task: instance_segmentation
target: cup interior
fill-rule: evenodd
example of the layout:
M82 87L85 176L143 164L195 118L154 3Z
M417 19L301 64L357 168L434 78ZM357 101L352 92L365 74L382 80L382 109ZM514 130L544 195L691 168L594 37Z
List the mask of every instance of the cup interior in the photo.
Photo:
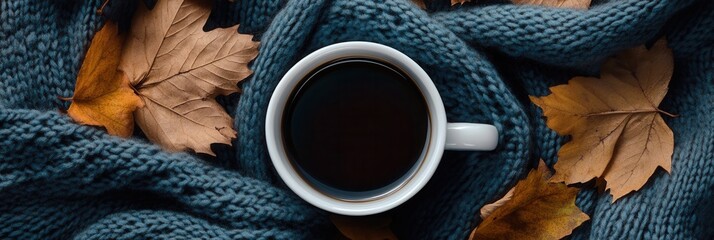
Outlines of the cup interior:
M367 215L385 211L398 205L410 198L424 186L435 170L443 153L446 131L446 119L443 104L436 88L429 77L418 64L402 53L392 48L380 44L368 42L345 42L327 46L312 53L301 60L289 70L281 80L274 91L269 104L266 119L266 141L271 159L276 170L287 186L299 196L308 202L318 207L331 212L347 215ZM425 146L421 153L421 157L406 174L391 184L379 189L361 192L344 191L327 186L301 172L290 160L283 140L282 121L284 111L292 94L301 83L303 79L315 69L327 63L346 58L361 58L370 59L387 63L399 69L416 84L422 94L427 105L429 120L429 126Z

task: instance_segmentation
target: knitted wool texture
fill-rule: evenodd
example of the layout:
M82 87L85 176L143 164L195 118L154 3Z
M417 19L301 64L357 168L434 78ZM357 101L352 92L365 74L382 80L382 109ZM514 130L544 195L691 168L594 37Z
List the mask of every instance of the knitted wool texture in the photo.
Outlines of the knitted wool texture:
M502 132L496 152L447 152L431 182L411 200L392 211L394 231L403 239L464 239L479 222L479 207L500 197L542 158L552 165L557 159L557 150L566 139L546 128L539 109L528 102L527 95L547 95L549 86L563 83L575 75L597 75L602 60L618 51L666 37L675 54L675 74L661 109L681 115L677 118L665 118L676 136L671 175L659 170L642 189L611 204L611 196L584 189L576 202L592 219L574 231L572 239L708 239L714 237L714 172L714 0L620 0L598 1L587 11L514 5L498 3L450 8L447 3L433 3L429 14L408 1L338 0L241 1L231 4L218 0L206 28L242 23L238 31L255 34L261 41L260 53L251 67L256 73L242 85L244 93L219 99L235 119L240 134L233 147L219 147L217 159L182 153L168 153L146 141L139 133L131 139L115 138L97 129L76 124L56 109L68 107L56 96L72 96L75 78L88 44L103 20L94 12L104 1L40 0L0 1L0 213L0 239L195 239L309 239L334 237L335 231L324 212L309 205L287 190L274 172L266 151L263 128L265 113L271 93L282 75L299 59L314 50L333 43L354 40L378 42L399 49L420 64L432 78L443 98L449 121L492 123ZM116 8L112 11L131 14L130 10Z

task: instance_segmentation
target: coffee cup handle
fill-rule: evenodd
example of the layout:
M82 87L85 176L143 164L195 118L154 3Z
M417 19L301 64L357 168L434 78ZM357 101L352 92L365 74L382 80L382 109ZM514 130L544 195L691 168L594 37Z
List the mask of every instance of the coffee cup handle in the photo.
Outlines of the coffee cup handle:
M470 151L488 151L493 150L497 147L498 141L498 131L495 126L488 124L466 123L448 123L447 128L445 150Z

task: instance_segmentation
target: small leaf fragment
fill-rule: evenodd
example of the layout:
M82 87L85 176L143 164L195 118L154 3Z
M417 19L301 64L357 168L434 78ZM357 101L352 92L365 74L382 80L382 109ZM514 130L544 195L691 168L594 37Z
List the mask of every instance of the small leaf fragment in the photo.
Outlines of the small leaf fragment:
M119 33L117 24L109 21L94 36L79 71L71 104L68 110L68 115L77 122L86 125L101 126L107 129L108 133L119 136L128 137L132 134L134 125L133 111L142 105L142 101L131 88L125 76L117 70L124 39Z
M666 125L660 113L672 116L657 107L666 95L668 85L673 73L673 54L663 39L656 42L649 50L642 46L627 50L606 61L602 67L600 78L588 77L575 77L566 84L550 87L551 94L543 97L530 97L531 101L543 110L547 126L563 136L571 135L571 140L562 146L558 153L558 160L554 167L556 172L552 181L570 184L587 182L595 178L605 181L614 201L629 193L640 189L654 173L658 167L670 172L674 141L673 131Z
M495 202L488 204L484 205L480 210L480 216L483 220L484 219L490 215L497 209L505 204L513 198L513 194L514 190L513 188L507 192L503 197Z
M590 218L574 204L579 188L569 187L562 183L551 183L548 179L551 175L550 171L541 159L538 168L531 171L526 178L518 182L509 192L513 192L510 199L496 201L500 206L494 208L472 232L468 239L560 239L571 234L574 229ZM490 204L483 207L492 208L494 205Z
M451 0L451 6L457 5L461 5L468 2L471 2L471 0Z
M426 2L430 1L432 0L412 0L412 2L416 4L419 8L424 9L426 9ZM460 5L465 4L463 3L471 2L471 0L450 0L451 2L451 6Z
M538 5L552 7L561 8L584 9L588 9L591 4L591 0L512 0L512 3L516 4L525 5Z
M345 237L352 240L393 240L397 239L396 235L390 230L391 219L389 216L381 215L377 215L356 217L352 217L332 214L330 218L333 223L342 234Z

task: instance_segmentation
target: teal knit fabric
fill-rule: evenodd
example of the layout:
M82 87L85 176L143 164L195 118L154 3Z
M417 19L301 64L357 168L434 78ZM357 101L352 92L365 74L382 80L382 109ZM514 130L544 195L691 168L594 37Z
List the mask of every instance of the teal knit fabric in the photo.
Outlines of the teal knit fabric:
M714 239L714 157L714 0L600 0L587 11L513 5L499 0L450 8L447 1L434 1L426 13L408 0L375 1L371 0L244 0L233 3L217 0L206 29L241 24L239 32L255 34L261 42L260 53L252 65L255 74L242 84L243 93L219 99L234 119L239 135L233 147L216 146L217 158L184 153L168 153L150 143L139 133L130 139L116 138L94 128L78 125L58 110L69 106L56 97L72 95L75 78L88 44L103 20L95 12L104 0L0 0L0 239L319 239L335 237L336 231L327 218L328 214L307 204L289 191L275 174L266 151L263 128L265 113L271 93L283 74L302 57L319 48L337 42L356 40L372 41L391 46L410 56L426 70L443 96L449 121L492 123L502 132L496 152L447 152L430 183L410 201L391 211L394 232L403 239L464 239L479 222L478 209L501 196L542 158L552 165L557 159L558 147L567 140L546 127L539 110L528 101L527 95L547 95L549 86L563 83L575 75L597 76L602 60L618 51L666 37L675 54L675 74L661 109L681 116L665 119L676 135L671 175L659 170L642 189L611 204L611 196L584 189L576 202L592 218L573 233L572 239ZM108 11L121 20L130 19L132 5L113 0Z

